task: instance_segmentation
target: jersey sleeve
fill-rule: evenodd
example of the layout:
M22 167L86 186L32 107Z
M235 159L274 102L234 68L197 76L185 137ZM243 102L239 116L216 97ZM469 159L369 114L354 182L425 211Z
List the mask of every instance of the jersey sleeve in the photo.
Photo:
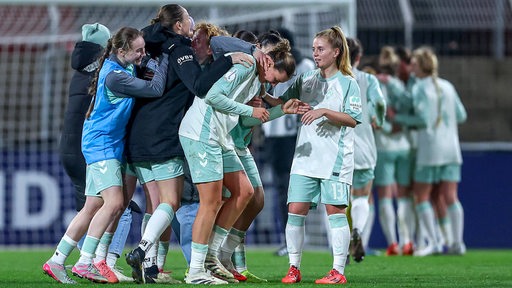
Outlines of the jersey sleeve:
M360 94L360 89L355 79L351 78L350 80L348 89L345 95L343 111L340 111L347 114L351 117L358 123L362 123L362 106Z
M228 113L232 113L244 116L252 116L253 108L250 106L235 101L228 96L237 89L238 85L252 75L249 74L254 73L254 68L247 68L242 65L238 64L235 65L216 82L208 92L205 98L205 103L222 112Z
M457 123L460 124L466 121L467 117L467 113L465 108L460 99L460 98L454 88L455 94L455 101L456 117Z
M300 93L303 81L303 79L302 75L298 76L295 80L290 86L279 98L280 99L285 103L287 101L291 99L297 99L300 97Z
M105 77L105 84L109 91L110 91L117 97L134 97L149 98L162 96L165 88L168 64L168 58L164 56L151 80L144 80L119 70L112 71Z
M376 123L378 126L382 126L385 117L386 111L386 103L381 89L378 81L376 77L370 74L366 74L368 78L367 98L372 104L375 108L375 113Z
M253 117L247 116L241 116L240 119L239 123L244 127L251 127L255 126L260 125L262 124L261 120L258 119ZM273 107L268 110L270 115L268 121L270 121L278 118L284 115L286 115L285 114L282 109L282 105L278 105Z

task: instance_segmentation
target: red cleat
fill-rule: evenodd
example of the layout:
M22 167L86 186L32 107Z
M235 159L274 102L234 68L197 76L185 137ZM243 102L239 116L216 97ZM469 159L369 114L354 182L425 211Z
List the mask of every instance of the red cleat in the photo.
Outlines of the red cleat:
M289 269L288 273L287 274L283 279L282 277L282 283L291 284L295 283L299 283L301 280L301 275L300 270L296 267L292 265Z
M314 282L317 284L343 284L347 283L346 277L342 274L337 271L336 269L332 269L326 276L320 279L318 279Z
M414 243L410 242L406 244L402 247L402 255L413 255L414 250L413 248L413 244Z
M397 243L393 243L388 247L386 251L386 255L389 256L399 255L400 251L399 250L399 245Z
M229 269L229 270L238 281L241 282L247 281L247 277L241 274L235 269Z

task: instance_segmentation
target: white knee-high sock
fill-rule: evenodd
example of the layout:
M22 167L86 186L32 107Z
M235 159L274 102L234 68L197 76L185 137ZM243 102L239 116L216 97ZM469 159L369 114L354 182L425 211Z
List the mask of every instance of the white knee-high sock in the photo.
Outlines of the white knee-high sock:
M435 228L436 230L436 222L434 212L431 204L428 200L420 203L416 207L416 209L422 231L423 236L427 239L429 245L437 245L436 233Z
M105 232L101 238L99 243L96 249L95 254L94 263L96 263L106 259L108 251L109 245L111 244L113 236L113 233L107 232Z
M174 212L172 207L166 203L161 203L155 210L148 222L141 241L138 246L146 252L151 248L151 246L157 242L161 235L170 224L174 216ZM156 250L155 255L156 257Z
M189 274L191 275L206 271L204 267L206 255L208 251L208 246L209 245L192 242L191 245L191 258L189 268Z
M464 213L463 208L460 202L456 200L456 202L448 207L448 215L450 219L452 226L453 239L455 243L463 243L464 218Z
M70 254L77 245L77 241L75 241L65 234L61 239L52 257L51 258L52 261L58 264L64 265L65 261Z
M439 224L440 229L441 227L442 236L443 234L444 244L448 247L450 247L453 243L453 235L452 231L453 231L450 221L449 217L438 218Z
M329 216L329 221L332 238L333 264L333 268L342 274L344 274L345 265L349 247L350 241L350 231L346 215L344 214L333 214Z
M392 200L391 198L383 198L379 200L379 219L381 227L382 227L383 233L389 245L397 242L396 231L396 218Z
M368 196L358 196L352 198L351 210L350 214L352 219L352 229L357 229L362 234L366 225L369 214L370 207L368 201Z
M412 200L408 197L402 197L398 198L397 205L397 221L398 227L399 243L401 247L410 242L411 242L411 236L409 236L413 233L409 230L411 229L409 219L414 218L414 212L412 209Z
M305 230L305 220L306 216L296 214L288 213L288 219L285 231L290 266L294 266L300 269L301 257L304 244Z
M235 248L239 246L243 241L245 237L245 232L234 228L231 228L224 240L220 248L219 260L225 267L229 266L233 266L231 259L235 250Z
M369 247L369 243L370 237L372 231L375 218L375 205L376 204L372 203L369 206L369 215L365 226L362 235L362 240L363 246L365 250Z
M219 257L220 248L221 246L228 234L227 230L215 224L209 240L208 246L208 254L217 257Z

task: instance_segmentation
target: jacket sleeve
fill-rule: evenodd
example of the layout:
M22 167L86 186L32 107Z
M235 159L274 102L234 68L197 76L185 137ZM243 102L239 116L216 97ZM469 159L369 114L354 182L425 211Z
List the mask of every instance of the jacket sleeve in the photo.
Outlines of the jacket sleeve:
M143 80L124 72L115 70L111 72L106 76L105 85L116 97L125 97L123 98L131 97L150 98L162 96L165 88L168 64L168 59L164 56L161 62L152 79L153 80Z
M172 50L170 54L170 64L172 68L176 72L177 76L192 93L198 97L203 98L216 81L229 70L232 65L230 58L224 56L213 62L210 69L207 71L203 71L195 58L192 48L189 46L183 45L179 45Z
M253 51L254 53L255 46L252 44L242 40L234 37L220 36L216 36L211 38L210 42L210 46L212 50L214 59L222 57L225 53L234 52L243 52L252 55Z

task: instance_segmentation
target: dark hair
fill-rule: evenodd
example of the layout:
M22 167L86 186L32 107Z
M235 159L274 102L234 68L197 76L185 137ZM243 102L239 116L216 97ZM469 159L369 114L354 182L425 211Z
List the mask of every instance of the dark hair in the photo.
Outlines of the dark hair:
M85 117L88 119L93 110L97 92L97 88L99 75L101 68L105 61L105 59L109 57L111 53L116 55L120 49L127 51L131 49L131 45L133 41L139 37L143 37L143 33L139 30L131 27L123 27L112 37L108 40L107 45L103 54L98 60L99 64L98 68L92 80L89 88L88 93L93 96L89 107Z
M283 39L277 31L275 31L271 30L263 34L258 37L258 41L260 44L260 45L262 48L268 45L276 45Z
M161 7L158 12L156 18L153 18L150 23L152 24L159 23L163 27L171 29L178 21L183 21L184 13L185 9L181 6L177 4L168 4Z
M259 41L258 42L258 37L253 33L251 31L245 30L237 30L232 36L253 44L257 44Z
M405 63L409 64L411 59L411 50L403 46L396 46L395 48L395 52L400 59L400 60L405 62Z
M347 44L349 49L350 61L352 66L353 66L358 56L362 56L363 52L363 49L361 44L359 40L355 38L347 38Z
M274 62L274 68L279 71L284 71L290 79L291 75L292 76L295 71L296 65L295 60L290 52L291 48L288 39L282 39L273 47L274 48L266 53L266 54L271 57Z

